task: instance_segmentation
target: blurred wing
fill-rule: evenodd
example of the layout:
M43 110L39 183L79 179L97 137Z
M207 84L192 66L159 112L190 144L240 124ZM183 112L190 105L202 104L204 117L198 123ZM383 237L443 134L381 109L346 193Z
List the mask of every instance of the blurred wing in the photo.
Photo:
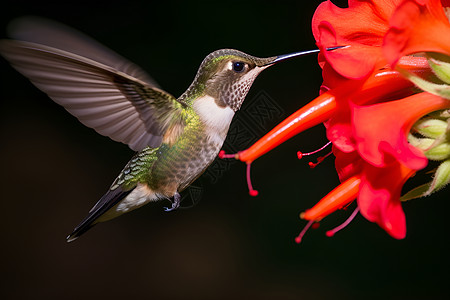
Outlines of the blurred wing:
M147 146L156 147L161 144L164 133L171 124L172 120L181 120L181 113L185 105L179 102L171 95L157 88L150 85L146 82L105 64L69 52L38 44L26 42L9 40L0 40L0 53L21 73L27 77L40 89L46 93L55 101L76 117L85 125L94 129L101 134L129 145L132 150L139 151Z
M8 34L12 39L30 42L55 48L87 58L129 75L142 81L153 87L159 87L155 81L143 70L134 64L108 48L82 33L74 29L57 22L43 18L31 16L14 19L8 26Z

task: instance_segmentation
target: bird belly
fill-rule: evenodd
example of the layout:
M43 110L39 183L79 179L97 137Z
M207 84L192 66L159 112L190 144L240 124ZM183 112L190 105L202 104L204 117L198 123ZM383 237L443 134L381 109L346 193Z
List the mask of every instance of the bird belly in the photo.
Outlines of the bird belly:
M168 151L157 160L151 172L151 180L149 184L152 189L168 197L172 197L176 192L180 192L200 176L213 161L222 147L225 136L221 136L206 134L203 132L195 138L191 140L188 146L179 151Z
M103 222L138 208L150 202L170 198L174 196L176 192L181 192L190 185L193 181L199 177L214 160L222 146L224 138L208 135L204 135L198 138L186 151L177 152L176 155L170 151L164 152L158 158L150 172L152 181L138 183L131 193L109 210L98 218L95 223Z
M177 191L181 191L188 187L195 180L204 173L204 172L211 164L217 156L219 151L222 147L224 139L212 139L208 138L203 147L198 153L196 158L185 165L185 176L181 180Z

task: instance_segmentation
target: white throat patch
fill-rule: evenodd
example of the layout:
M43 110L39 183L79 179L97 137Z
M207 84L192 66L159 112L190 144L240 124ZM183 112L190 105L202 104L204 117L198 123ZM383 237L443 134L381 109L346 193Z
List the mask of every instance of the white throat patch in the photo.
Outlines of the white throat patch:
M228 106L223 107L219 107L216 103L213 97L206 95L195 100L193 107L195 111L199 116L201 120L205 125L211 129L219 131L227 130L231 122L234 115L234 111Z

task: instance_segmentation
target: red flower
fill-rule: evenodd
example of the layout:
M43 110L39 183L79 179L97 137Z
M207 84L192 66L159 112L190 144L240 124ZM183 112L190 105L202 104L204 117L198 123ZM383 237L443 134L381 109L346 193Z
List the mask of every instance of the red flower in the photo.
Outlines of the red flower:
M423 150L408 143L408 136L414 123L424 116L434 111L450 108L450 100L425 92L417 93L413 83L389 66L395 64L401 69L422 77L430 76L431 70L425 57L403 55L424 51L434 51L450 54L450 26L439 0L349 0L349 8L338 8L329 1L323 2L317 9L312 21L314 37L321 50L319 62L323 70L323 83L320 96L290 116L247 150L238 153L237 157L248 164L296 134L323 122L327 129L327 137L333 144L333 153L336 157L335 166L342 183L309 210L301 214L302 219L310 220L308 226L356 199L361 213L368 220L376 223L395 238L404 238L406 233L405 216L401 206L400 195L403 185L415 172L424 168L429 162ZM344 45L349 46L332 51L326 51L326 48ZM445 39L437 33L446 34Z
M450 101L424 92L398 100L366 106L354 106L352 110L352 132L356 142L356 149L347 153L343 152L337 147L332 148L336 158L336 168L343 187L347 186L349 181L359 180L359 190L356 194L354 187L340 189L338 198L335 190L317 204L313 209L306 211L302 217L307 220L318 220L349 203L356 198L362 215L370 221L375 222L392 236L396 238L404 238L406 231L405 218L400 201L400 194L403 184L417 171L426 166L427 160L422 152L407 143L406 134L410 131L411 127L419 118L428 113L437 110L450 107ZM336 198L332 204L328 203L330 198Z
M403 238L406 233L405 217L400 202L400 194L402 186L410 176L427 165L427 159L423 152L408 143L407 136L413 124L421 117L433 111L449 107L449 101L440 97L424 93L411 96L412 92L400 81L395 82L390 79L392 90L384 88L378 90L383 94L363 97L357 93L345 99L334 116L327 123L327 136L335 146L333 151L336 156L336 168L344 186L350 180L359 179L359 191L357 195L353 186L347 193L340 189L341 201L336 200L331 207L322 204L336 193L335 189L314 208L304 214L303 218L310 220L320 219L324 216L323 211L329 213L347 204L350 195L358 198L358 206L363 216L379 225L395 238ZM376 1L360 2L350 1L347 15L338 9L338 21L332 24L341 29L346 20L353 20L355 13L360 13L365 23L369 19L369 25L352 27L334 32L341 36L337 43L347 42L349 49L355 47L354 54L348 53L352 58L347 60L325 53L326 59L324 66L324 83L327 88L332 88L343 81L356 78L352 68L351 59L360 59L363 70L362 75L382 66L385 59L381 55L380 41L385 38L383 50L391 55L388 62L397 62L402 59L413 63L404 68L418 67L424 71L429 70L421 57L401 57L405 54L423 51L422 37L416 33L424 23L430 26L422 35L434 27L435 17L439 17L444 25L439 28L441 35L448 22L442 7L438 11L436 3L428 3L423 18L419 22L417 13L408 19L403 16L412 10L408 0L395 7L401 1ZM313 31L319 44L326 48L334 45L327 40L328 35L322 35L324 24L329 28L334 28L329 22L333 17L333 4L326 2L320 5L313 19L313 25L318 24ZM425 50L440 50L450 47L450 41L441 40ZM388 29L387 22L393 13L391 23L397 27ZM358 52L363 46L370 57ZM404 33L416 34L413 39L408 39ZM370 8L374 13L371 17L367 17L367 12ZM391 92L395 92L398 100L393 101ZM383 29L389 32L384 38ZM434 41L436 35L427 38ZM369 29L365 35L360 32ZM342 49L341 56L346 55ZM419 28L414 31L408 28ZM402 43L394 43L396 39ZM403 28L402 33L397 28ZM373 41L368 45L367 40Z
M332 69L340 75L346 78L357 79L363 78L371 73L374 69L382 67L386 63L382 55L381 48L383 37L388 29L388 21L399 1L398 0L368 1L349 0L349 8L339 8L330 1L326 1L321 3L316 10L312 20L312 30L317 44L321 50L322 57L318 57L322 65L326 62L330 64ZM350 47L336 51L323 51L329 47L347 45ZM328 74L328 70L324 69L324 81L327 81Z

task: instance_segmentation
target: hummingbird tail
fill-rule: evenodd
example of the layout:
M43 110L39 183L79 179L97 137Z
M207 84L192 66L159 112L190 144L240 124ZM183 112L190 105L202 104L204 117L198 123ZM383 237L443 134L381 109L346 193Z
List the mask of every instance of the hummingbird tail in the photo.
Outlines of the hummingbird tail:
M125 191L119 186L113 190L109 190L106 194L104 194L101 198L89 212L88 216L77 226L70 235L66 237L67 242L71 242L75 240L84 233L97 224L96 220L114 206L127 196L134 188Z

